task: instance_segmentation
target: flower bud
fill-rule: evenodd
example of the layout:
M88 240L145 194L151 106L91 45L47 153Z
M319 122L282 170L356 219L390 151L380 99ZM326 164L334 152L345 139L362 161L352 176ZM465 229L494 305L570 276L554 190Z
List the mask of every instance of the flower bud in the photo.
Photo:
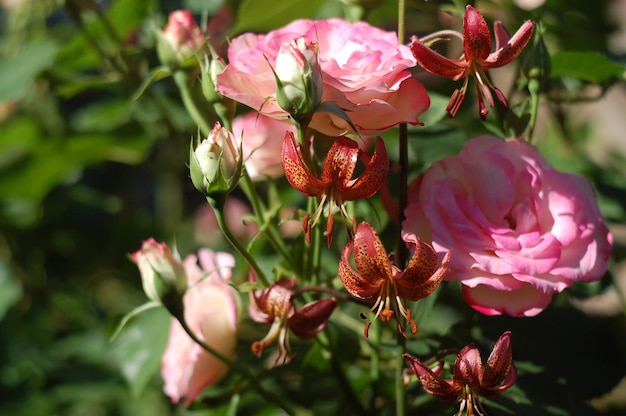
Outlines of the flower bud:
M157 243L153 238L144 241L141 249L131 254L132 258L137 265L141 275L143 288L145 293L148 298L163 305L171 311L182 312L182 297L186 290L187 286L187 282L186 273L182 263L171 251L165 243Z
M200 142L195 148L191 145L190 152L190 173L193 184L199 191L208 196L216 196L220 194L226 194L233 190L241 176L242 167L241 146L236 147L233 134L216 122L207 139Z
M296 119L310 117L321 102L323 90L322 75L318 59L318 43L308 41L301 37L282 45L276 58L275 73L277 84L277 101L281 108L289 113Z
M210 56L206 53L203 61L201 61L201 75L200 79L203 95L206 100L213 105L213 108L221 120L227 119L230 120L234 117L236 104L232 99L223 96L216 88L216 82L217 76L223 72L226 64L222 58L210 46L211 52Z
M169 20L163 31L157 31L157 53L161 63L171 68L177 68L185 65L203 45L205 41L204 36L191 14L188 10L178 10L169 14Z

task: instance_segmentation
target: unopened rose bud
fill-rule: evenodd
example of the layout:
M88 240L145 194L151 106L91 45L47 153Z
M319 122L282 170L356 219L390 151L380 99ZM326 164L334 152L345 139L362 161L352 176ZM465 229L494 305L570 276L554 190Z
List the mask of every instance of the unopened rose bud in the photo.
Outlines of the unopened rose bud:
M232 99L223 96L216 88L216 82L217 76L223 72L226 65L223 59L219 56L211 48L211 55L205 55L204 59L201 63L201 76L200 78L203 96L208 102L212 104L216 113L222 120L226 119L230 120L234 117L236 104Z
M215 196L219 194L226 194L233 190L241 177L242 167L241 147L236 145L233 134L217 122L208 137L197 145L194 150L193 144L190 150L190 173L193 184L199 191L208 196Z
M293 40L291 43L282 45L276 58L275 73L277 84L277 91L276 95L278 103L282 109L290 113L296 120L310 117L321 102L323 90L322 75L318 59L318 43L308 41L302 37Z
M162 31L157 31L157 53L161 63L171 68L177 68L185 65L204 44L205 38L200 29L197 25L191 13L187 10L178 10L169 14L168 22Z
M182 263L171 251L165 243L158 243L152 238L143 242L141 249L130 255L137 265L141 275L143 288L145 293L148 298L163 305L171 311L177 313L182 311L182 299L187 287L187 279L185 270Z

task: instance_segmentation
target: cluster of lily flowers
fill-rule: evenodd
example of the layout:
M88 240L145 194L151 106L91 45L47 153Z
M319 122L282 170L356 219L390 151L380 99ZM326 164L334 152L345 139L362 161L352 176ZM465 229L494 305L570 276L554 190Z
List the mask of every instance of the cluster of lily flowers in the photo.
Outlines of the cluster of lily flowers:
M486 71L508 64L521 53L533 37L534 22L526 21L512 37L499 21L495 23L495 51L487 23L477 8L466 6L462 33L447 30L411 40L410 46L399 44L395 35L362 22L298 20L267 34L246 33L231 40L224 58L210 35L201 31L188 11L175 11L159 36L159 56L174 76L186 106L205 137L192 143L189 162L191 181L212 206L219 226L249 267L248 315L251 320L271 326L265 337L250 346L259 358L276 343L269 365L285 365L293 359L289 334L308 341L324 330L334 311L345 302L354 302L364 307L364 337L373 321L397 321L398 332L406 338L418 330L410 304L431 295L443 280L460 281L467 305L486 315L534 316L547 307L553 296L575 282L597 280L605 274L613 240L603 221L590 184L581 176L559 172L549 165L534 146L523 139L482 136L470 139L459 154L436 162L409 185L408 206L399 209L385 180L392 166L384 140L377 134L400 124L420 125L419 117L429 106L428 92L409 70L417 65L430 73L462 82L446 108L452 118L463 104L471 78L476 87L479 116L484 119L497 101L508 109L506 96L490 82ZM232 254L205 249L183 260L165 244L149 238L132 257L139 267L145 292L152 301L167 308L173 317L168 348L162 360L166 394L175 402L191 403L206 387L218 383L233 367L242 299L231 280L235 260ZM229 229L227 203L230 193L239 186L250 197L257 182L284 175L293 188L314 201L292 215L301 222L301 233L307 245L323 242L331 249L337 232L336 216L343 227L347 241L338 259L337 275L347 293L327 287L307 286L296 263L292 276L269 278L250 252ZM512 359L511 332L499 337L485 365L473 343L460 350L451 372L445 371L442 356L424 361L406 353L407 373L416 375L426 393L459 406L458 414L486 415L478 396L494 396L513 385L517 375ZM404 246L390 254L371 223L350 213L347 202L370 199L380 193L391 220L397 222ZM197 81L220 121L206 122L183 90ZM430 46L453 38L463 41L463 56L453 60L434 51ZM255 111L235 117L235 102ZM280 249L280 229L270 230L278 236L272 240ZM317 291L318 299L302 296ZM254 206L257 216L265 208Z

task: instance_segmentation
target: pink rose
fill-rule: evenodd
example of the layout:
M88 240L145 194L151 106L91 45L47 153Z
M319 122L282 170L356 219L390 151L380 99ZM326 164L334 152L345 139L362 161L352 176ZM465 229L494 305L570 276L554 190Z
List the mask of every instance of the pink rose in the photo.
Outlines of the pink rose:
M259 114L255 112L251 112L234 118L232 125L233 133L236 140L242 140L243 154L245 169L253 180L261 180L267 177L278 177L284 174L281 163L281 152L283 140L286 130L296 134L296 130L294 126L287 122L282 122Z
M223 73L217 77L217 88L223 95L242 103L270 117L285 120L288 115L276 102L276 82L271 66L275 67L277 55L282 46L302 37L311 42L317 42L323 83L322 102L331 101L342 107L362 134L374 134L403 122L416 124L418 116L429 107L429 98L423 86L413 78L407 69L415 66L416 62L408 47L398 44L396 33L381 30L363 22L351 23L334 18L320 21L297 20L284 27L263 35L247 33L233 39L228 52L229 63ZM309 127L331 136L339 136L351 130L346 121L328 113L315 113Z
M235 352L237 323L239 312L239 303L237 295L227 283L231 276L234 260L233 256L227 253L217 253L207 249L200 249L198 256L190 255L185 259L184 264L190 288L184 296L185 319L190 328L200 339L223 355L232 359ZM170 335L167 347L162 359L162 375L165 381L164 391L175 404L184 398L184 405L190 404L205 387L218 383L228 372L230 368L224 363L205 351L188 336L177 321L173 319L170 329ZM198 258L202 268L198 267Z
M612 236L603 222L592 186L581 176L557 171L546 162L535 147L519 139L502 140L489 136L481 136L467 142L459 155L445 158L435 163L424 173L417 200L407 207L403 231L416 233L425 239L432 239L434 248L441 253L453 250L448 279L461 281L465 299L471 307L487 315L534 316L548 306L554 294L560 292L575 282L586 282L600 279L606 271L612 244Z
M157 51L161 62L174 67L182 63L186 60L194 56L197 51L204 45L205 38L202 32L196 23L190 11L184 9L171 12L168 17L168 22L161 32L158 33L158 38Z

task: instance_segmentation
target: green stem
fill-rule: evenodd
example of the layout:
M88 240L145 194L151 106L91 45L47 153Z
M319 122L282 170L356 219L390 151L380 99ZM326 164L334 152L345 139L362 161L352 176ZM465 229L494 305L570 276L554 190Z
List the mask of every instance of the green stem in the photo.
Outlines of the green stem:
M256 261L249 252L239 241L233 234L228 225L224 213L224 209L226 198L226 196L217 199L207 198L207 200L211 205L213 207L217 222L223 234L235 249L242 255L249 265L254 271L257 277L265 286L269 286L270 284L265 274Z
M407 205L408 179L408 127L406 123L402 123L399 127L399 164L400 168L399 177L399 198L396 260L399 267L404 270L408 254L406 246L402 238L401 226L405 218L404 211ZM396 337L395 372L395 384L396 416L405 416L406 412L406 394L403 377L404 361L403 355L406 350L406 339L402 333L398 331ZM404 44L405 32L405 11L406 7L405 0L398 0L398 39L400 44Z
M211 130L210 124L201 113L192 94L189 74L183 70L176 70L173 74L173 78L177 86L184 105L188 113L200 129L201 133L205 136L207 136Z
M258 379L248 370L234 361L225 356L198 338L188 325L182 316L175 316L178 321L184 330L192 340L207 352L230 367L230 369L247 380L258 394L268 402L273 403L281 408L290 415L295 414L290 405L283 400L283 397L266 390L260 383Z
M250 202L254 213L257 218L259 225L263 226L266 232L265 234L273 248L283 257L294 271L298 271L299 267L293 258L292 254L287 248L282 237L280 235L275 223L266 219L264 213L266 210L256 191L254 184L248 173L244 170L241 183L239 183L241 188Z

